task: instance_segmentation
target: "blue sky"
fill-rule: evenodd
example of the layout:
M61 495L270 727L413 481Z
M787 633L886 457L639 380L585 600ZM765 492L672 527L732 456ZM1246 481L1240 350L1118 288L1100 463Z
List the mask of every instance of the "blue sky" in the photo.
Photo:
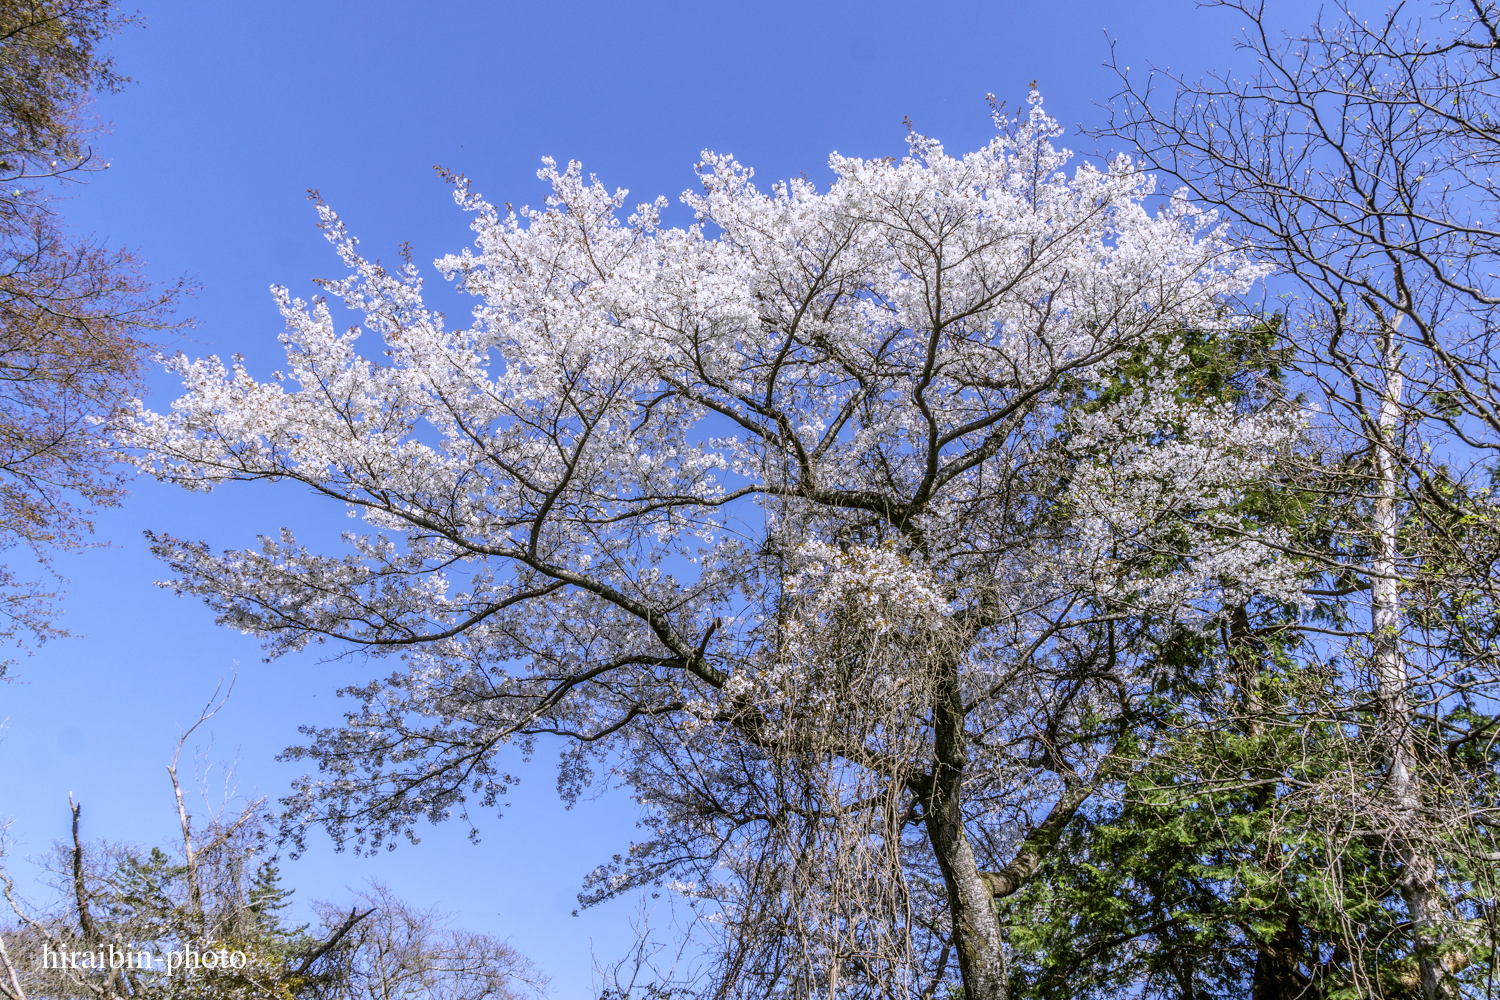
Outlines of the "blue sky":
M312 278L337 274L337 259L317 232L304 189L317 188L360 237L366 254L391 260L404 240L422 264L466 245L470 234L433 164L467 173L490 201L539 202L545 192L533 174L542 155L578 159L608 185L629 187L633 202L689 188L700 149L732 152L765 182L801 172L824 179L828 152L877 157L904 153L904 117L957 152L981 146L992 135L984 93L1020 104L1033 78L1063 124L1097 123L1113 90L1105 32L1137 72L1153 62L1192 74L1234 66L1233 18L1183 0L944 3L575 3L177 0L142 4L148 25L112 43L120 68L138 82L99 106L115 128L99 145L115 166L75 192L63 211L79 229L138 249L157 279L194 278L201 292L183 308L199 325L161 346L195 355L240 353L262 377L278 365L280 321L266 288L276 282L308 296ZM149 844L169 841L174 822L164 768L176 739L221 678L240 670L234 698L196 745L210 761L235 762L238 791L277 799L301 769L273 761L302 725L336 720L335 689L377 668L323 649L265 664L255 641L216 627L205 607L152 585L163 574L140 537L149 528L230 548L288 524L310 539L332 538L348 521L293 488L255 484L198 495L140 480L126 505L99 518L101 547L61 561L71 582L65 624L81 637L52 643L14 669L21 683L0 687L0 818L9 817L12 859L39 854L67 832L69 791L83 803L86 835ZM482 842L471 846L457 822L374 860L334 854L322 838L284 873L301 898L341 898L343 888L380 878L411 902L452 910L462 925L508 938L553 976L554 997L589 997L592 955L615 958L629 942L630 900L571 917L585 873L630 843L636 812L626 793L609 792L568 812L558 804L548 760L506 764L524 776L503 819L481 816ZM1272 1L1273 21L1303 27L1318 6L1304 0ZM434 293L456 319L469 307L443 288ZM157 376L152 403L165 407L176 386ZM1068 146L1093 153L1092 141L1070 135Z

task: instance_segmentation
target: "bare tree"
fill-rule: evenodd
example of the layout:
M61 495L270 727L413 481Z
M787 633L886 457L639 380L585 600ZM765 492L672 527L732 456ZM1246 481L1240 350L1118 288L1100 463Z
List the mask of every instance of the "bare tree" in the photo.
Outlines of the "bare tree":
M1308 468L1340 511L1332 548L1300 553L1326 567L1320 600L1363 601L1363 626L1342 624L1339 633L1359 643L1339 660L1350 684L1336 711L1379 751L1348 757L1372 761L1376 796L1327 793L1359 820L1359 843L1379 842L1397 864L1409 957L1425 1000L1488 986L1452 975L1473 960L1486 899L1494 896L1496 772L1488 753L1465 759L1465 747L1492 747L1500 725L1493 624L1499 516L1491 492L1500 452L1500 284L1493 267L1500 244L1495 166L1500 160L1499 20L1489 2L1398 3L1377 18L1331 9L1304 33L1278 34L1260 4L1236 1L1205 5L1230 9L1245 19L1240 49L1256 66L1249 75L1192 81L1161 72L1142 80L1120 68L1124 86L1103 136L1122 138L1140 150L1146 166L1173 176L1194 199L1222 210L1258 257L1275 266L1287 295L1287 338L1303 388L1319 407L1320 447ZM1362 996L1403 988L1378 976L1357 986ZM1298 963L1310 973L1321 959L1304 951Z
M133 254L66 233L56 205L57 185L106 167L89 143L100 128L90 115L92 94L116 91L126 82L100 47L110 36L138 19L119 15L112 0L3 0L0 4L0 548L21 547L47 567L54 552L80 546L92 530L91 509L119 503L125 479L102 443L109 419L141 389L140 377L149 351L141 336L167 324L166 313L184 288L153 289ZM0 565L0 640L59 636L52 588Z
M355 906L364 908L370 915L357 923L335 953L331 976L338 984L332 995L346 1000L512 1000L525 992L542 990L546 982L510 945L488 936L452 929L448 918L435 910L414 908L397 899L386 887L375 883L369 890L357 894ZM317 908L324 926L334 926L348 915L341 909L323 903Z
M186 738L224 706L217 692L195 724L183 733L169 770L181 832L181 845L172 852L113 844L86 845L81 833L81 805L72 803L72 840L58 848L50 865L59 902L38 910L19 897L10 875L0 866L0 887L16 922L0 929L0 995L9 1000L147 1000L181 1000L276 997L315 1000L512 1000L542 992L547 980L508 945L485 935L450 929L437 912L412 908L381 887L357 895L352 907L315 904L318 930L284 924L281 913L291 892L281 887L259 800L231 809L227 795L202 824L189 815L177 765Z

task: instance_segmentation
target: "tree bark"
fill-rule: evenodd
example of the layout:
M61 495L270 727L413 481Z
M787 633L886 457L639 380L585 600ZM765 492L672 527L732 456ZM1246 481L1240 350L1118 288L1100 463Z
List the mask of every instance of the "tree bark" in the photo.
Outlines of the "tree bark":
M1300 921L1300 907L1283 887L1273 905L1281 926L1269 940L1255 939L1256 959L1251 978L1251 1000L1319 1000L1323 994L1300 969L1307 958ZM1261 676L1263 651L1252 634L1247 605L1242 603L1235 607L1229 623L1226 650L1234 667L1234 676L1239 692L1239 704L1242 715L1241 731L1256 744L1265 737L1267 709L1262 693ZM1249 766L1249 776L1257 783L1249 798L1254 809L1263 815L1275 807L1275 782L1281 770L1276 758L1265 758L1263 747L1256 745ZM1282 846L1273 833L1269 835L1261 862L1262 871L1272 872Z
M1260 943L1257 947L1256 961L1252 975L1251 1000L1321 1000L1323 993L1299 968L1305 956L1302 931L1295 907L1289 907L1283 924L1271 941Z
M935 764L926 799L926 829L948 891L953 947L957 957L966 1000L1007 1000L1008 984L1003 940L993 892L981 873L962 819L962 789L966 765L966 738L957 664L943 663L934 696Z
M1424 1000L1436 1000L1443 995L1444 970L1437 955L1436 875L1431 857L1419 844L1421 810L1410 707L1406 697L1408 680L1399 640L1400 629L1398 470L1394 452L1400 419L1403 384L1399 346L1394 329L1388 329L1382 347L1383 383L1374 452L1376 467L1376 496L1374 508L1375 549L1371 585L1371 607L1374 667L1380 713L1380 738L1387 763L1397 851L1403 868L1401 890L1414 930L1416 956L1419 963Z

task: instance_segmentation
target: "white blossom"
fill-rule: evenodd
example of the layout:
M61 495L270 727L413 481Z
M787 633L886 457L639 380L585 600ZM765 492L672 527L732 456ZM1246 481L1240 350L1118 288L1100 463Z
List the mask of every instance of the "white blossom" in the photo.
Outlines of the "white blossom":
M541 208L499 209L457 181L456 201L472 215L476 246L437 263L476 303L470 324L452 330L425 304L415 268L387 271L365 259L330 208L320 207L324 229L350 271L326 290L363 319L341 333L329 301L274 292L285 320L286 369L262 383L236 361L173 359L186 391L165 413L139 406L121 438L141 469L196 490L234 479L298 480L363 522L338 555L308 552L286 530L243 552L157 536L177 588L204 597L225 622L286 651L326 638L405 658L396 674L351 690L360 707L298 752L324 771L303 784L300 804L343 836L369 843L504 793L497 749L545 733L571 736L558 783L571 796L607 767L635 785L655 832L590 884L601 895L664 877L735 910L726 878L777 842L757 783L818 748L833 816L923 785L938 753L934 700L952 669L963 709L965 814L987 850L1016 841L1032 806L1072 779L1036 743L1044 729L1085 724L1151 672L1140 651L1117 657L1102 623L1130 620L1147 630L1202 626L1232 601L1293 598L1296 567L1241 501L1299 429L1284 412L1181 400L1179 331L1224 329L1223 302L1261 276L1229 243L1214 216L1177 197L1150 211L1153 182L1124 158L1072 170L1036 97L1028 115L962 157L919 135L901 160L831 157L828 188L800 178L761 189L733 157L704 152L689 228L664 227L660 199L621 219L626 194L548 159L538 176L552 189ZM1159 379L1093 408L1125 357L1144 345L1160 352ZM940 848L906 836L880 841L902 858L888 889ZM1067 765L1084 774L1104 751L1078 739Z

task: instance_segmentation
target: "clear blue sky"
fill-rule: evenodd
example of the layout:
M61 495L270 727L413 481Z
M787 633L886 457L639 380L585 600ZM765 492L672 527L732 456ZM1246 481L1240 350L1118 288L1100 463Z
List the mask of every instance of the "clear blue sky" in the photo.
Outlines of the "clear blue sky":
M579 159L608 185L630 187L633 200L681 193L702 148L733 153L765 182L802 171L823 179L828 152L877 157L904 153L904 117L959 152L989 140L986 91L1018 104L1035 78L1052 113L1067 125L1096 122L1113 89L1105 32L1137 71L1152 62L1195 74L1234 65L1232 18L1182 0L928 2L594 3L146 0L147 26L112 43L120 68L138 82L100 105L115 130L100 143L114 167L78 192L64 212L81 229L138 249L158 279L187 275L202 285L186 309L200 325L162 346L195 354L242 354L262 377L278 365L280 321L266 288L280 282L307 296L312 278L337 274L337 260L317 232L303 190L316 187L361 238L367 254L391 260L404 240L423 264L468 243L467 221L431 168L436 163L468 174L491 201L539 202L544 192L533 174L542 155ZM140 480L126 506L99 519L101 548L62 561L71 583L65 624L83 637L51 643L14 670L21 684L0 687L0 818L11 817L12 859L38 854L67 833L69 791L83 803L86 835L145 844L170 840L174 823L164 769L180 725L190 723L218 680L242 665L235 697L198 745L211 760L236 761L239 791L277 799L300 770L272 758L298 738L297 725L337 719L336 688L374 670L355 658L323 663L330 649L264 664L255 642L215 626L203 605L152 586L163 575L140 536L148 527L230 548L287 523L314 541L348 527L342 509L324 510L294 488L256 484L201 496ZM591 953L611 959L627 944L631 900L570 917L583 875L631 841L635 805L620 791L566 813L557 802L548 760L524 768L505 818L481 817L482 843L471 846L457 823L374 860L333 854L324 838L284 873L301 898L341 898L342 888L378 877L414 903L446 907L467 927L507 937L554 977L554 997L589 997ZM1312 0L1272 0L1275 20L1299 28L1314 16ZM165 407L176 387L156 377L153 403ZM440 299L456 318L468 307L442 290ZM1092 142L1073 136L1068 145L1092 153Z

